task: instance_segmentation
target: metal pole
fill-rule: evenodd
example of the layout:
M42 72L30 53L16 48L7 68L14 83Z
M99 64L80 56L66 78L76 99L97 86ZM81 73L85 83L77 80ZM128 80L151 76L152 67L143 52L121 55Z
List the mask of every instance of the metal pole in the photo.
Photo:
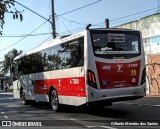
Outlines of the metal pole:
M52 26L53 38L56 38L56 32L55 21L55 17L54 4L54 0L51 0L52 14Z
M106 28L109 28L109 19L105 19Z
M160 5L159 0L157 0L158 4L158 14L160 10Z

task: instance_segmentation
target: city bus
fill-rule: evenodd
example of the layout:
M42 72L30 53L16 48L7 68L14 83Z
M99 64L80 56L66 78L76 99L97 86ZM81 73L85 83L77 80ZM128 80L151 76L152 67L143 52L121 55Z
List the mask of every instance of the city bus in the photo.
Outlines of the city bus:
M142 40L141 33L137 30L114 28L97 28L91 29L89 28L81 32L69 36L57 38L45 43L34 49L24 53L16 57L13 62L14 66L14 75L16 79L14 79L13 86L14 96L21 98L24 104L29 104L30 101L43 102L50 102L52 110L59 111L62 105L70 105L77 106L86 105L99 107L112 105L112 102L132 100L144 97L146 95L145 70L145 59Z

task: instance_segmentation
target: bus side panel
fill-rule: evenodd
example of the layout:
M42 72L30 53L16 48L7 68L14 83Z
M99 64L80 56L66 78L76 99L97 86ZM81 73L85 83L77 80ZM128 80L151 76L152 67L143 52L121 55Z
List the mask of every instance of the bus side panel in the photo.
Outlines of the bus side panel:
M51 85L55 87L56 91L58 92L59 102L61 104L76 105L80 105L86 102L85 84L84 71L84 67L77 67L75 68L68 69L62 70L52 71L51 74L51 78L53 78L49 81L51 81ZM63 79L62 77L63 74Z

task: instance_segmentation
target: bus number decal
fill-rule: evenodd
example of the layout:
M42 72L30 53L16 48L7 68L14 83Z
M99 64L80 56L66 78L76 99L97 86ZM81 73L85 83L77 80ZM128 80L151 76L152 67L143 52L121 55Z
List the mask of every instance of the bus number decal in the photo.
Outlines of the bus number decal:
M70 79L70 84L79 84L79 79Z
M133 68L138 67L138 64L136 63L134 64L130 64L127 66Z

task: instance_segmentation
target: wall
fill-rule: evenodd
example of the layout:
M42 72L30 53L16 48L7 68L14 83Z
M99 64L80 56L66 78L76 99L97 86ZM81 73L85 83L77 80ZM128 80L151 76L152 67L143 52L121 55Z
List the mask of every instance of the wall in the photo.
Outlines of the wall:
M160 14L154 14L149 16L139 19L141 20L134 21L118 26L118 28L125 28L138 30L142 32L143 41L145 53L146 60L147 76L147 94L149 94L155 96L160 96Z

